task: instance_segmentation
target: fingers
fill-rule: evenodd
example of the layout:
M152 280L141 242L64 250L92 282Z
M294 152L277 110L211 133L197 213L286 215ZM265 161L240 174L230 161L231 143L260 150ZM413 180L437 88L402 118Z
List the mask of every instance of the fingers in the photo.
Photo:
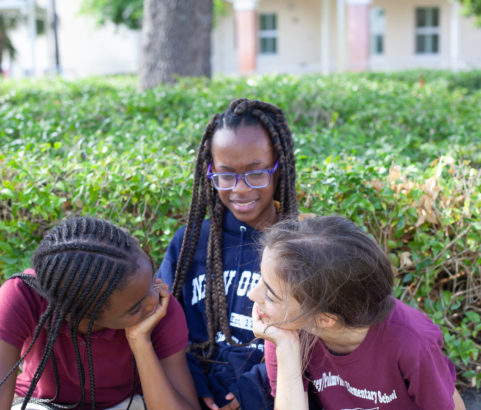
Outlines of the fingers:
M252 312L253 326L253 332L257 338L258 337L265 338L266 336L265 332L268 326L265 324L259 316L258 312L256 308L255 304L254 304Z
M265 339L270 341L278 345L280 341L292 338L296 340L300 340L298 334L296 330L291 330L283 329L280 324L274 323L276 324L270 323L268 317L267 319L260 316L260 311L256 308L256 304L254 304L252 312L252 318L253 324L252 331L256 337Z
M233 399L219 410L236 410L240 409L240 405L233 393L229 393L224 397L228 400Z
M153 286L154 290L159 293L159 306L158 311L156 316L160 316L161 319L166 315L170 297L169 286L160 279L156 279Z
M226 400L231 400L231 401L222 407L220 408L216 405L212 397L201 397L204 403L209 409L216 410L236 410L240 409L240 406L234 394L230 392L225 396Z
M153 286L155 290L157 290L161 296L165 296L165 295L169 294L169 285L163 282L162 279L158 278L156 279L155 280Z
M201 397L205 405L210 409L215 410L219 410L219 408L215 403L212 397L204 396L205 397Z

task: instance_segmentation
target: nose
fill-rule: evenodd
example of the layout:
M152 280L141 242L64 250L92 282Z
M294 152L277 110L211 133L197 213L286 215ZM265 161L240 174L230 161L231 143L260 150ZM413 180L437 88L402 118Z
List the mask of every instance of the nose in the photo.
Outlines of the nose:
M236 186L231 190L234 192L239 192L248 191L252 189L246 183L244 178L238 178Z
M251 301L255 302L257 301L256 299L259 291L260 283L258 283L255 287L250 290L247 296Z

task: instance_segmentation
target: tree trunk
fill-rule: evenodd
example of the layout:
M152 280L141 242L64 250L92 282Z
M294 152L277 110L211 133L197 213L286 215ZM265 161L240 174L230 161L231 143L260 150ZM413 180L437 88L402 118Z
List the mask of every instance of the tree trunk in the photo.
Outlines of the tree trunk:
M151 88L162 82L174 82L177 76L205 76L210 77L211 73L210 61L211 55L211 37L213 6L213 0L144 0L144 7L142 33L142 53L140 71L140 89Z

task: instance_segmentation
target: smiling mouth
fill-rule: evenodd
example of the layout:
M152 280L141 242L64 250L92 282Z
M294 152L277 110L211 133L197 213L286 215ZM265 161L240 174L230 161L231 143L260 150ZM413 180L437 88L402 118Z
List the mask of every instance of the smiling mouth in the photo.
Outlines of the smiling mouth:
M245 201L231 200L232 205L239 210L248 210L252 209L255 205L257 201L258 200Z
M259 319L264 320L262 319L268 318L268 315L264 313L256 306L256 308Z

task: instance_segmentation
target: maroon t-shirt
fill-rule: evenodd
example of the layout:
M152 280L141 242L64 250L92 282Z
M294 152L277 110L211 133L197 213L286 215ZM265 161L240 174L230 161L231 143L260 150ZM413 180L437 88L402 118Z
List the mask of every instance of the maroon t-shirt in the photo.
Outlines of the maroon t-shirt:
M101 408L110 407L129 397L132 389L133 373L133 363L132 354L123 330L105 329L91 333L91 343L95 380L96 407ZM6 281L0 288L0 339L25 351L32 340L34 330L41 315L47 307L47 302L21 280L16 278ZM184 314L181 306L175 298L171 296L166 316L159 322L152 332L152 343L159 359L165 358L185 348L188 340L188 331ZM76 357L67 322L61 329L54 347L54 352L58 368L60 384L60 394L56 402L74 404L80 400L80 388ZM43 328L33 348L24 360L22 373L17 376L16 395L25 396L34 373L42 356L46 340L46 333ZM35 390L34 397L43 398L53 398L56 390L53 364L50 360ZM86 374L85 408L90 408L90 388L86 342L85 336L78 334L78 342L80 355ZM141 393L139 377L136 373L137 393Z
M325 410L354 409L358 410L377 409L408 410L413 409L436 410L453 409L454 384L456 376L454 365L441 352L443 340L441 331L429 318L415 309L395 299L395 306L387 319L381 323L370 328L363 342L350 354L341 356L330 353L319 339L312 352L304 377L304 387L313 391L318 401ZM273 396L276 392L276 382L277 364L274 344L266 341L265 346L266 365Z

